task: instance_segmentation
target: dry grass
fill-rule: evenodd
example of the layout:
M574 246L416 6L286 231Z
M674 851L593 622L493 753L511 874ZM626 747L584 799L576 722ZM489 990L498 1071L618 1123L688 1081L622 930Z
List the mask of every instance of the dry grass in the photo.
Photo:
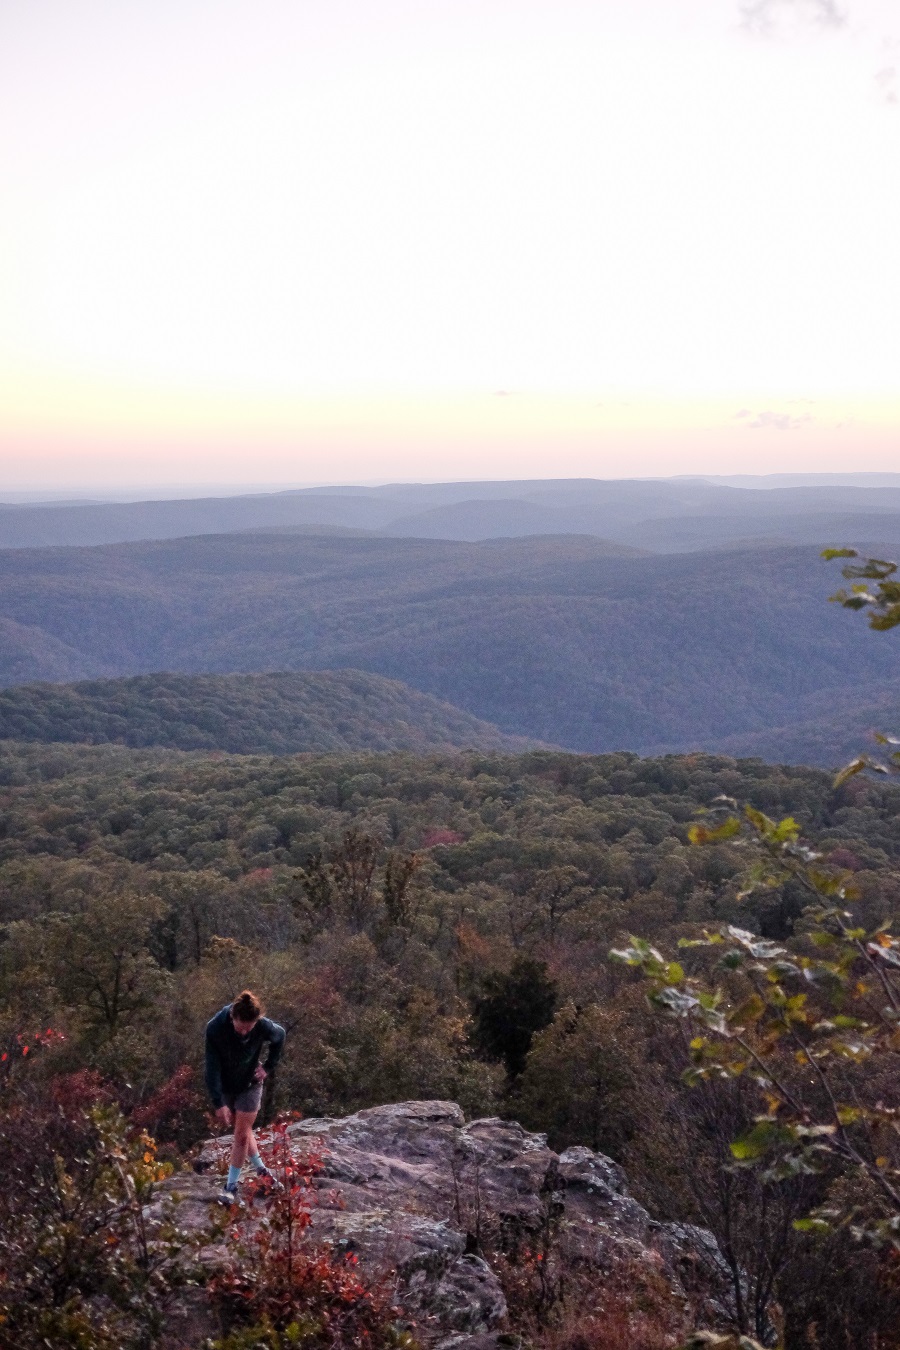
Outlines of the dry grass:
M494 1260L494 1265L509 1301L511 1329L521 1334L533 1350L673 1350L683 1344L691 1329L693 1318L683 1299L675 1296L660 1268L639 1260L618 1265L612 1271L603 1273L583 1267L562 1275Z

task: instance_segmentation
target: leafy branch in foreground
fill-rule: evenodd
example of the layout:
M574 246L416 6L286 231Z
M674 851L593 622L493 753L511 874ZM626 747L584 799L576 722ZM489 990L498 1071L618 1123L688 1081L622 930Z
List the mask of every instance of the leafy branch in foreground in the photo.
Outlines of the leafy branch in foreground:
M808 895L803 934L782 945L730 924L696 939L680 939L682 948L723 948L716 976L688 975L679 961L670 961L640 937L610 956L640 970L648 983L650 1004L685 1025L690 1063L682 1078L689 1086L711 1079L750 1078L759 1090L761 1109L748 1129L730 1146L736 1166L759 1166L764 1180L775 1181L810 1173L848 1174L863 1180L874 1203L865 1215L850 1204L831 1200L796 1225L812 1232L847 1223L857 1235L900 1247L900 1106L883 1087L895 1082L900 1041L900 942L885 923L872 932L856 925L846 903L856 898L851 873L830 866L800 839L799 826L790 816L778 822L749 806L713 827L700 823L690 830L692 842L702 845L729 840L750 850L754 858L745 873L748 890L794 882Z
M842 569L842 575L855 583L849 590L842 588L828 599L852 610L868 609L870 627L878 631L886 631L900 625L900 581L893 579L898 570L898 565L888 560L869 558L858 564L847 564ZM887 754L888 763L866 754L858 755L840 770L835 781L837 787L864 769L883 774L900 772L900 751L894 750ZM829 561L838 558L859 558L858 550L829 548L824 550L820 556ZM884 746L900 746L900 738L875 732L875 741Z
M848 589L842 588L829 598L833 602L839 603L845 608L857 610L869 608L869 626L878 631L886 631L900 624L900 581L892 579L898 568L896 563L881 559L868 558L863 560L861 564L847 564L842 569L843 578L856 582ZM859 558L857 550L849 548L838 549L830 548L824 550L821 555L826 561L841 558ZM876 582L872 588L866 582Z

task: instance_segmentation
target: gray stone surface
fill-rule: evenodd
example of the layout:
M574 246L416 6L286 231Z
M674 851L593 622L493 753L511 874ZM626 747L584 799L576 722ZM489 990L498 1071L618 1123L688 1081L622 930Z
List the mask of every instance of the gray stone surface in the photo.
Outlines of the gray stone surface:
M565 1260L596 1270L598 1279L620 1262L648 1262L665 1277L674 1301L704 1324L727 1322L730 1303L727 1276L715 1243L703 1229L656 1223L628 1192L625 1174L609 1159L580 1146L556 1155L542 1135L530 1133L514 1122L491 1118L466 1123L458 1105L446 1102L408 1102L364 1110L348 1117L301 1120L288 1127L292 1151L321 1154L321 1169L316 1178L311 1240L356 1253L362 1267L395 1280L399 1302L412 1314L424 1339L442 1350L495 1350L516 1340L503 1335L507 1305L497 1276L479 1253L499 1241L506 1245L533 1242L552 1225ZM150 1210L151 1218L167 1198L177 1194L180 1224L200 1229L209 1221L209 1207L220 1186L230 1139L209 1140L195 1161L195 1170L167 1180ZM224 1248L206 1249L211 1265L225 1255Z

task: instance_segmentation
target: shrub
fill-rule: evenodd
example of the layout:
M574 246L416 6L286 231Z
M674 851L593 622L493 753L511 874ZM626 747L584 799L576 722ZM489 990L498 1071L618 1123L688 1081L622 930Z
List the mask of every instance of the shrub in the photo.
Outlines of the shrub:
M156 1343L168 1301L188 1276L188 1267L177 1261L187 1242L167 1216L151 1236L142 1212L161 1173L153 1139L131 1128L114 1105L95 1104L87 1113L78 1103L80 1085L69 1080L55 1096L21 1092L3 1105L0 1133L0 1346L6 1350L147 1350Z
M242 1350L246 1347L280 1350L284 1347L302 1345L305 1350L330 1350L335 1346L375 1350L414 1345L410 1331L399 1324L400 1310L393 1305L386 1285L367 1282L359 1272L355 1255L336 1256L330 1249L312 1244L307 1238L316 1197L314 1178L321 1169L321 1157L292 1151L286 1121L273 1126L270 1135L259 1140L264 1157L281 1187L273 1193L267 1181L251 1183L251 1192L264 1203L263 1218L235 1209L231 1216L232 1256L228 1265L213 1277L209 1290L230 1323L229 1334L216 1344L216 1350Z

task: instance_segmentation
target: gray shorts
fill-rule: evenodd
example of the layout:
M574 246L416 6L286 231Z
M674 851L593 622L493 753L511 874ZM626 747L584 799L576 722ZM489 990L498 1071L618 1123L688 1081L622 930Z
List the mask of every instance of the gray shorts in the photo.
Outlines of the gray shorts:
M248 1088L236 1094L223 1093L223 1101L233 1112L251 1113L256 1114L260 1110L264 1084L260 1082L252 1085Z

